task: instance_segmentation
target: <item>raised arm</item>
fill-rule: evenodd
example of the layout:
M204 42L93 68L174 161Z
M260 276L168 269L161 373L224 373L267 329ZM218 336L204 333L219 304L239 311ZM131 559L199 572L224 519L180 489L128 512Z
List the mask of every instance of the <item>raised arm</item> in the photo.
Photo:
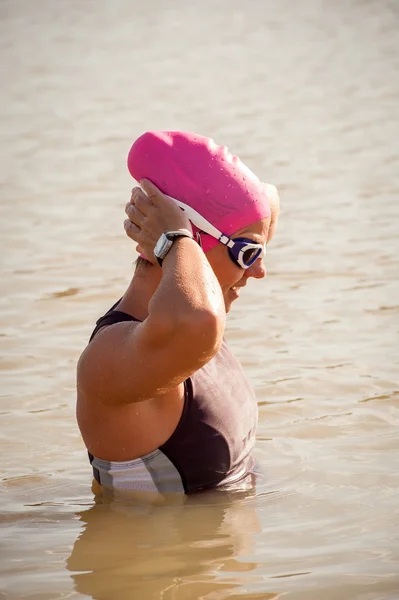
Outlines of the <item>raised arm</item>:
M163 232L182 228L191 230L190 223L179 208L148 181L142 181L146 194L136 187L126 210L129 217L125 224L128 235L138 243L137 249L154 265L142 274L136 274L127 294L133 295L141 285L140 297L151 296L148 306L148 317L142 322L125 322L106 327L100 331L82 354L78 367L78 391L85 396L103 402L115 404L136 402L157 397L176 387L211 359L220 348L225 326L225 312L223 296L218 282L203 252L194 240L186 237L178 238L165 258L160 269L153 255L154 246ZM150 290L155 288L155 292L151 295Z

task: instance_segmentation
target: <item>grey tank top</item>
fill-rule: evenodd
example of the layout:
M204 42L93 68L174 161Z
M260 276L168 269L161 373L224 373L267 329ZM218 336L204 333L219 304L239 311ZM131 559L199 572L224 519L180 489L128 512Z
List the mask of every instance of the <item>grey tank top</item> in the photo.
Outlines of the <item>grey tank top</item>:
M137 459L117 462L98 459L89 453L95 479L103 486L122 489L162 492L183 492L187 494L218 487L235 487L240 482L248 481L257 471L252 452L255 440L258 410L254 393L239 363L231 353L224 340L220 351L204 366L185 382L185 394L183 412L177 427L167 442L152 452ZM123 321L138 321L134 317L116 309L117 303L98 320L90 341L101 328Z

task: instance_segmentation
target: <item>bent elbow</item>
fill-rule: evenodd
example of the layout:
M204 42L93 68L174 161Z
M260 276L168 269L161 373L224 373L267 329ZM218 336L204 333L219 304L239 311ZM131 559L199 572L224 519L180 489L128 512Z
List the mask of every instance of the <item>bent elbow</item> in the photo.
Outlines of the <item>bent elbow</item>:
M208 355L215 355L219 350L222 344L225 326L225 314L217 313L211 310L199 310L182 324L182 330L186 336L190 337L196 345L199 350Z

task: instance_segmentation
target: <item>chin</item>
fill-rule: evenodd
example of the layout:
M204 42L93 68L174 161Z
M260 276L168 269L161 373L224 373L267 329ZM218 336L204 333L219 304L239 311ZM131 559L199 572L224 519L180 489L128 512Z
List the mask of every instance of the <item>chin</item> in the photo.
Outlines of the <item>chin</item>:
M225 310L226 314L229 313L232 307L232 300L228 300L226 298L224 301L225 306Z
M225 310L227 314L231 309L233 302L239 298L239 292L235 291L230 288L224 293L224 298Z

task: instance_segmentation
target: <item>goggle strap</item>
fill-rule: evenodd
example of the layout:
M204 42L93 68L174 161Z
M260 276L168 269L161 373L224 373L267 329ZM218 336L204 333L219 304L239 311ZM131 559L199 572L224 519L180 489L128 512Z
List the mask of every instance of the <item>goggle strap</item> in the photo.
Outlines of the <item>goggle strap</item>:
M219 237L218 241L224 245L230 248L234 247L234 241L224 234L223 234Z
M219 240L220 236L224 236L224 234L203 217L196 211L191 207L171 196L166 196L175 202L187 216L193 224L204 232Z

